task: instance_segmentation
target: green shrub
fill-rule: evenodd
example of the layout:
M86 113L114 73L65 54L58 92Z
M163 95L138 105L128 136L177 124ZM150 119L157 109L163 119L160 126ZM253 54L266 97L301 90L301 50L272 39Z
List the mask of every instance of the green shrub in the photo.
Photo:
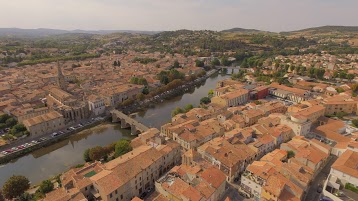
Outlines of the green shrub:
M346 189L350 190L356 193L358 193L358 188L352 184L348 183L346 183L345 188Z

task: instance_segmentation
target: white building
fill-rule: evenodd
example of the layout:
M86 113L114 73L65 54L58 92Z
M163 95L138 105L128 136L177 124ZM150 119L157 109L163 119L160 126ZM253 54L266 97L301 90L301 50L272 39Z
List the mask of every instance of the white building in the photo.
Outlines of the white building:
M323 193L325 196L329 197L335 201L343 200L341 198L334 195L338 193L343 189L344 189L346 185L351 185L357 188L358 184L358 152L354 151L351 149L347 149L334 163L331 168L330 174L327 179L324 186Z
M106 105L105 107L105 102L104 98L101 97L96 95L90 95L88 98L89 108L90 111L93 115L97 116L101 115L105 113Z

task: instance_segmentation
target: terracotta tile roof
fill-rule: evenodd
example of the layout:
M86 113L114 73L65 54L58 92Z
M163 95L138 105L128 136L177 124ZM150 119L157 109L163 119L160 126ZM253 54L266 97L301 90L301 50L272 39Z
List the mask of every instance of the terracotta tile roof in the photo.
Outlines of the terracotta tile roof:
M219 188L222 183L226 181L226 176L218 169L214 167L210 167L212 168L205 169L202 173L199 174L200 177L210 184L215 188Z
M284 180L283 180L279 177L275 175L271 175L267 180L264 187L265 190L271 193L276 197L279 197L284 188L285 184L286 184Z
M204 198L203 197L199 191L193 187L191 186L190 186L182 192L182 195L188 199L188 200L193 201L199 201Z
M205 182L201 182L195 186L195 189L199 192L207 199L208 199L212 196L216 189L209 185L209 184Z
M303 90L295 88L288 87L284 85L281 85L277 83L273 83L269 86L271 87L286 91L297 94L303 96L306 92L306 90Z
M175 178L173 182L169 184L167 183L165 183L162 185L164 189L177 197L181 197L182 193L188 188L189 188L189 184L188 184L181 179L179 178Z
M293 194L285 188L284 188L280 195L278 199L278 201L300 201L300 199Z
M358 178L358 152L357 152L350 150L346 150L335 162L334 164L333 162L332 168L344 173L352 176L353 177Z
M267 162L263 161L254 161L253 163L249 165L246 169L252 173L253 174L261 178L266 180L271 175L277 171L273 165Z
M164 196L165 195L159 194L158 196L153 199L153 201L169 201L169 199Z
M130 201L143 201L143 200L139 198L137 196L135 197Z
M225 197L227 198L223 201L233 201L228 197Z
M28 127L43 123L44 122L46 122L54 120L62 117L63 116L59 113L55 111L52 111L47 113L28 119L27 119L23 121L23 124Z
M261 143L266 145L274 142L274 138L272 136L268 135L264 135L260 138L258 138L258 141L262 142Z

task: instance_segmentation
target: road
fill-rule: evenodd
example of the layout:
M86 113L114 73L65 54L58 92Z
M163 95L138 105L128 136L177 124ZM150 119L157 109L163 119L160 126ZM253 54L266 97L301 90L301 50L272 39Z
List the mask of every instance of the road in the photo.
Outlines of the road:
M318 170L319 172L315 179L313 181L307 193L307 195L305 199L305 201L314 201L319 200L321 194L316 192L319 185L325 186L324 185L324 183L330 172L331 167L334 162L336 161L337 157L335 156L330 156L329 160L325 166L321 171Z

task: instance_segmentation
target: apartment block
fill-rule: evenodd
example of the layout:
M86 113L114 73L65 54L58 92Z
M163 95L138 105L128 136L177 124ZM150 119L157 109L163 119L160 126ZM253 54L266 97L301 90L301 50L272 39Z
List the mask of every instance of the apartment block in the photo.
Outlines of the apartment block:
M137 196L138 197L150 188L153 188L156 180L169 170L181 162L180 146L174 142L167 142L166 144L162 144L155 147L145 145L135 148L134 150L107 163L102 164L98 162L87 164L81 168L75 168L61 175L62 187L46 195L45 201L63 200L68 197L81 194L88 200L93 199L107 201L128 201Z

